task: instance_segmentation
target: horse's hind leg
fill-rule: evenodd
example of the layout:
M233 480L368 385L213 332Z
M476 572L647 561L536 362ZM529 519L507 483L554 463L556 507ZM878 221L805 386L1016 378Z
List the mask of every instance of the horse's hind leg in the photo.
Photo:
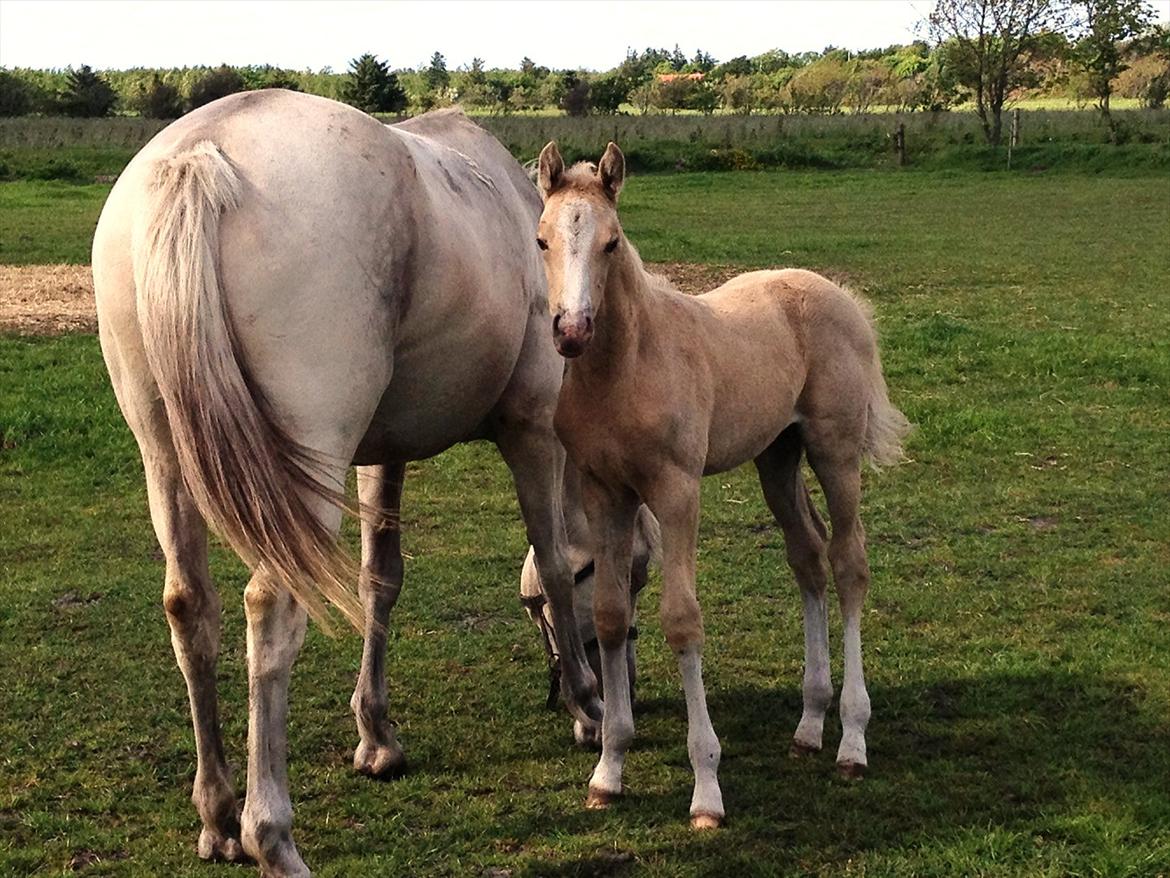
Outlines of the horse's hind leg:
M861 440L864 424L863 416L858 423L823 422L808 424L805 431L809 460L825 493L832 529L828 552L843 619L844 677L840 701L843 734L837 757L838 768L844 777L860 777L867 765L865 731L872 711L864 679L860 628L862 611L871 576L866 552L865 533L859 514L861 487Z
M826 594L827 584L825 526L810 499L800 469L802 446L799 426L793 424L755 461L766 502L784 533L788 561L800 589L803 606L805 643L805 666L803 682L803 712L792 742L792 755L820 751L822 744L824 718L833 696L828 643Z
M152 521L167 564L163 600L176 659L187 684L198 763L191 797L203 823L196 850L202 859L243 860L232 780L225 758L219 722L216 683L216 669L220 640L220 599L211 580L208 568L206 526L183 482L160 403L143 419L126 412L138 440L144 461Z
M363 565L359 588L366 615L361 669L351 701L361 739L354 753L354 770L372 777L396 777L406 769L405 757L397 739L394 725L387 715L388 700L385 666L389 615L398 598L403 580L403 561L401 553L399 512L405 469L404 464L360 467L358 471L358 490L360 501L383 512L385 516L377 523L364 518L361 525Z

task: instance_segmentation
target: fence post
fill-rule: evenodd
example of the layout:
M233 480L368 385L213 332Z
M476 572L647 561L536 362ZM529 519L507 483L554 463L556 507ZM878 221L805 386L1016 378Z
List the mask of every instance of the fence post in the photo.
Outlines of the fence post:
M895 150L898 158L898 165L901 167L906 165L905 132L905 124L900 121L894 135Z
M1018 107L1013 110L1010 143L1013 148L1020 146L1020 127L1021 111Z

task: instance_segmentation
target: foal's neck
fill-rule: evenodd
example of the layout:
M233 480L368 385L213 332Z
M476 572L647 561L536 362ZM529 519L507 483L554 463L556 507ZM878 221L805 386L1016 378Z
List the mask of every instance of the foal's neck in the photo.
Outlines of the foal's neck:
M652 293L649 276L644 269L640 258L628 241L624 240L609 270L602 306L595 318L595 335L587 349L578 359L571 370L585 380L596 379L606 383L612 383L634 368L640 335L649 329L649 299Z

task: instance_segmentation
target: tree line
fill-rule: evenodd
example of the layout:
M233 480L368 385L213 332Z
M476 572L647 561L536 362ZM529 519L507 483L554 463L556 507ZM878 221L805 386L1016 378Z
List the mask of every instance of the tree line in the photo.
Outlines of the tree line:
M929 39L856 53L830 46L819 52L789 53L776 49L753 57L741 56L720 62L702 49L689 56L678 47L631 49L617 66L606 71L556 70L524 58L516 69L487 69L481 58L451 71L440 52L418 68L395 69L371 53L352 60L347 73L296 71L266 66L95 71L86 66L60 71L0 68L0 115L49 114L96 117L124 111L167 120L224 95L255 88L289 88L343 100L371 113L414 113L457 103L472 111L504 113L557 109L571 115L696 111L700 112L863 113L876 109L943 111L964 103L974 105L989 144L1001 140L1003 107L1024 94L1070 98L1081 103L1093 103L1111 125L1110 102L1115 95L1139 99L1144 107L1163 107L1170 92L1170 27L1153 23L1153 9L1147 0L940 0L920 28Z

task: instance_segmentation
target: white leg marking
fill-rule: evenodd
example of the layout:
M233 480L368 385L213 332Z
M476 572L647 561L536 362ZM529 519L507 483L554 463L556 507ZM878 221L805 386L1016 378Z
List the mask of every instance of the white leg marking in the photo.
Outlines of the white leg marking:
M860 604L844 613L844 677L840 706L843 734L836 762L842 766L853 766L863 769L867 764L865 732L871 713L870 701L864 681L860 627Z
M695 785L690 811L692 818L704 816L715 820L702 826L714 826L725 815L717 774L721 753L720 745L710 720L701 669L701 648L697 645L689 645L678 654L688 714L688 750L695 777Z
M634 725L628 675L626 642L613 647L600 646L603 682L606 697L602 725L602 753L590 781L590 805L604 806L609 798L620 795L622 788L622 774L625 756L634 735Z
M803 714L794 735L794 744L797 750L819 751L822 746L823 727L825 715L831 702L833 693L830 668L827 621L827 606L823 591L820 595L801 589L804 615L805 653L805 666L803 682Z

